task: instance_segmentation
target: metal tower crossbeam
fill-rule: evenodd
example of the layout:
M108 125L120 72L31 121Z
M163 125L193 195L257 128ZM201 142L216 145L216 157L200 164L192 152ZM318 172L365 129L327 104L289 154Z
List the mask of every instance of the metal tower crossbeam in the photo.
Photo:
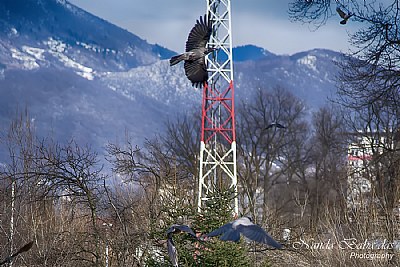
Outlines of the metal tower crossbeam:
M231 12L230 0L206 0L208 17L212 22L213 31L208 45L219 49L206 58L209 74L209 78L203 89L202 114L200 157L199 186L198 195L198 210L200 211L207 196L211 192L216 188L223 189L234 188L234 193L232 205L236 214L238 214L236 153L235 118L234 107L233 65L232 56Z
M234 102L233 96L227 98L227 94L233 89L233 83L231 82L228 88L222 93L218 92L218 90L214 88L210 88L206 83L203 93L202 132L201 140L207 143L211 141L215 136L217 134L221 134L230 145L235 139L235 132L233 127L234 123L233 100ZM225 118L221 117L220 120L216 119L214 115L214 110L225 109L220 113L226 114Z

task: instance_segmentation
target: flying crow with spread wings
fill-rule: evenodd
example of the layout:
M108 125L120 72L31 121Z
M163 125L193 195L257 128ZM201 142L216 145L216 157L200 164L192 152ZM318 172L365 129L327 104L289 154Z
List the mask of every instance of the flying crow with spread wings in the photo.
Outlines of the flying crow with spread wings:
M196 235L192 229L188 226L186 225L182 225L174 224L166 231L167 236L167 240L168 254L172 264L174 267L178 267L178 256L176 248L172 238L173 235L177 233L185 232L197 239Z
M240 238L240 234L253 241L271 246L275 248L279 249L283 246L276 241L267 233L259 226L253 223L250 217L245 216L234 221L228 223L206 235L208 237L220 236L221 234L220 240L224 241L228 241L239 242Z
M187 78L191 81L193 86L197 87L201 87L208 79L208 75L207 68L205 60L205 56L210 53L217 49L213 48L207 47L207 44L210 38L212 31L212 24L211 20L208 20L205 14L204 17L200 17L196 22L195 26L191 30L187 39L185 53L175 56L170 59L170 66L175 65L184 60L184 67Z
M343 20L339 23L343 25L346 24L348 20L353 14L348 13L350 14L348 14L343 11L343 10L338 7L337 6L336 10L339 15Z
M265 128L266 130L271 128L274 127L282 129L285 129L286 127L279 123L275 122L270 124Z

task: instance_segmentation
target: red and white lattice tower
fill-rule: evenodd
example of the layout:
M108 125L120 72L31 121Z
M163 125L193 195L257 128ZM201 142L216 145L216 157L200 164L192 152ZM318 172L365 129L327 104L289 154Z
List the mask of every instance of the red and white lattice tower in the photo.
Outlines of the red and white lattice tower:
M231 21L231 9L230 0L206 0L208 18L212 20L213 30L208 46L218 49L207 57L207 63L209 74L209 78L203 89L200 155L199 186L198 193L198 210L200 211L208 194L216 188L221 189L233 189L234 194L232 204L235 213L238 214L237 183L236 148L234 101L232 48Z

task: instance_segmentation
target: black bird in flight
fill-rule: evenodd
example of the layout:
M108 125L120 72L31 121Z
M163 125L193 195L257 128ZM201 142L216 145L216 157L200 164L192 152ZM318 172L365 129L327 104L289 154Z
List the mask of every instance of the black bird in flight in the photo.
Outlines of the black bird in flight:
M253 241L271 246L275 248L279 249L283 246L276 241L266 232L259 226L253 223L250 217L245 216L234 221L228 223L206 235L208 237L212 237L221 235L220 240L224 241L228 241L239 242L240 238L240 234Z
M197 239L196 235L192 229L188 226L186 225L182 225L174 224L166 231L167 236L167 240L168 254L172 264L174 267L178 267L178 256L176 248L172 238L173 235L177 233L185 232Z
M275 123L277 122L273 123L272 123L268 125L265 129L266 130L271 128L274 127L282 129L286 128L286 127L279 123Z
M191 30L187 39L185 53L175 56L170 59L170 66L177 64L182 61L184 61L184 67L187 78L191 81L193 86L201 88L204 83L208 80L208 76L207 67L205 61L205 56L215 50L215 48L206 47L211 35L212 31L212 23L204 14L204 17L200 17L196 22L195 26Z
M346 13L338 7L337 6L336 10L339 15L343 20L339 23L343 25L346 24L348 20L353 14L348 13L350 14L348 14Z
M21 253L25 252L32 248L34 241L31 241L22 247L16 252L2 261L1 263L0 261L0 266L10 262L12 262L10 261Z

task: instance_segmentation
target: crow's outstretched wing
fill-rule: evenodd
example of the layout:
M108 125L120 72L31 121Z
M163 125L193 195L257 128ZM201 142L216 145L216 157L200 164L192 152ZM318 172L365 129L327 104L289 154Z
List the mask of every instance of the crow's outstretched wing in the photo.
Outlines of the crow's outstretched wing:
M224 241L228 241L239 242L240 240L240 232L234 229L231 229L227 231L220 237L220 240Z
M194 232L189 226L185 225L176 225L175 228L180 231L183 232L185 232L189 234L194 237L196 237L196 234Z
M224 225L219 228L214 230L205 236L209 237L212 237L221 235L233 229L232 227L232 223L228 223Z
M171 236L172 234L180 232L185 232L189 234L194 237L196 237L196 235L192 229L188 226L187 225L183 225L173 224L166 232L167 236Z
M185 225L182 225L174 224L166 231L167 237L167 242L168 254L170 259L173 266L176 267L178 266L178 257L176 248L172 239L173 234L181 232L185 232L194 237L197 238L195 233L194 232L189 226Z
M336 10L340 17L344 19L347 17L347 14L338 7L337 6Z
M267 233L259 226L254 224L255 225L249 225L245 226L243 225L239 225L236 229L246 237L251 240L274 247L278 249L279 249L283 246L276 241Z
M170 238L167 239L168 254L171 262L174 267L177 267L178 265L178 257L176 249L172 239Z
M188 36L188 38L186 44L186 52L188 52L194 49L201 48L205 48L208 41L209 41L212 31L212 24L210 20L208 20L206 15L203 16L205 17L201 17L197 20L195 25L191 30Z
M193 61L185 61L184 64L185 73L187 77L192 83L192 85L196 87L200 87L202 86L204 82L208 80L208 75L207 68L205 64L205 60L203 56Z

